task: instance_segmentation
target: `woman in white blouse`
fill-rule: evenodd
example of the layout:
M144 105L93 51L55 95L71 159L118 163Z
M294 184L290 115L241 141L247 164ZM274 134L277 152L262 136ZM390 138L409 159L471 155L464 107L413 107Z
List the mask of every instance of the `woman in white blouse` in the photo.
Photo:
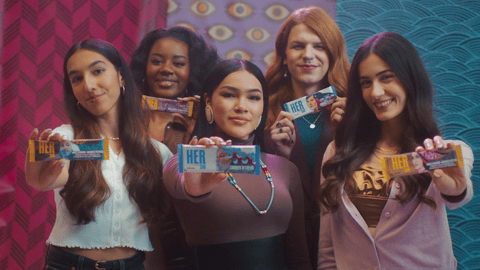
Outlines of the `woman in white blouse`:
M49 246L44 269L144 269L145 251L152 251L147 225L158 221L158 210L164 206L165 197L162 176L163 165L172 154L165 145L148 137L148 125L141 104L141 94L136 90L127 64L117 49L109 43L91 38L75 44L67 53L64 60L64 102L71 125L63 125L53 130L47 129L40 133L36 128L30 135L31 140L65 141L75 139L109 138L110 160L93 160L71 161L63 159L53 161L25 162L26 182L34 188L43 191L54 190L57 208L56 221L47 242Z

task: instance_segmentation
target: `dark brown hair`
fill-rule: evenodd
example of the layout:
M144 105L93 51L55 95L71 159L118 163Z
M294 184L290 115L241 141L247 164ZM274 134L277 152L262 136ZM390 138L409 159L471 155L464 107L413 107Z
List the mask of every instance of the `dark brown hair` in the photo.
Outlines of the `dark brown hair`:
M344 183L347 192L352 189L353 183L352 175L372 155L380 136L381 123L363 99L359 76L359 66L370 54L375 53L388 64L404 86L407 97L406 104L403 114L403 137L400 143L401 152L413 152L418 145L422 145L425 138L432 138L440 133L433 114L433 88L428 74L414 46L401 35L391 32L384 32L371 37L360 46L353 59L349 79L347 100L345 113L335 133L335 155L323 165L322 173L325 179L321 185L318 198L326 211L335 211L339 206L341 190ZM431 182L431 176L426 174L401 177L402 191L396 197L402 204L406 204L417 196L422 203L435 207L435 202L425 194Z
M102 55L110 61L118 72L123 76L125 84L125 91L119 98L120 108L118 118L119 137L121 141L125 157L125 165L123 169L123 180L126 186L130 197L138 206L144 222L153 223L157 221L159 216L159 210L164 210L166 194L163 184L162 171L162 157L148 136L148 121L142 106L141 94L136 88L127 64L118 50L110 43L95 39L87 39L73 45L67 53L64 59L64 101L66 110L74 131L74 137L78 139L101 138L100 130L95 117L85 109L81 109L77 104L68 75L67 66L68 61L73 54L80 50L89 50ZM87 160L83 161L71 161L68 181L60 193L64 200L67 208L79 224L86 224L95 220L95 210L106 201L111 193L102 173L100 160Z

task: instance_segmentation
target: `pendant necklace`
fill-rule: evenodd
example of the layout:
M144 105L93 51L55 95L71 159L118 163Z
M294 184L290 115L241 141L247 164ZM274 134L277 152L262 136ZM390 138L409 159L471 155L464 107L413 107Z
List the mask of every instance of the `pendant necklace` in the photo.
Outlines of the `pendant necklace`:
M305 118L305 116L302 117L302 119L303 119L308 123L310 124L310 129L315 129L316 125L315 124L321 115L322 115L323 111L320 111L319 115L317 117L313 123L309 121Z
M227 173L227 178L230 183L231 184L237 189L250 204L258 213L262 215L267 213L267 212L270 208L273 202L274 196L274 186L272 178L265 164L260 160L260 164L262 169L264 172L267 182L270 183L271 187L271 197L267 207L265 210L259 210L258 208L251 200L243 191L238 185L235 179L231 173Z

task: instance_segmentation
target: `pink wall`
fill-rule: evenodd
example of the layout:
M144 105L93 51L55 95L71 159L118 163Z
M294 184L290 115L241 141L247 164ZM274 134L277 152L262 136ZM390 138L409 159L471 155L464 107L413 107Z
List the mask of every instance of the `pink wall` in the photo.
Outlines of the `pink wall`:
M107 40L113 44L121 51L128 62L133 51L143 35L153 29L166 26L167 0L108 0L63 1L57 0L10 0L0 2L0 16L3 20L0 31L2 73L0 99L0 269L42 269L46 247L45 242L55 221L55 212L52 192L38 192L30 188L25 182L24 165L26 148L30 132L36 127L40 130L47 128L54 128L67 121L62 103L63 57L73 43L91 37Z

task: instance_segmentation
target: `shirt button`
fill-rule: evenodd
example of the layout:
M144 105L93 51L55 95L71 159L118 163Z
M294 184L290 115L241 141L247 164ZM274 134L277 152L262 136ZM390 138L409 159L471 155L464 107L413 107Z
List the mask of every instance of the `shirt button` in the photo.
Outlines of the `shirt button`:
M388 212L386 212L385 215L387 218L390 217L390 213Z

